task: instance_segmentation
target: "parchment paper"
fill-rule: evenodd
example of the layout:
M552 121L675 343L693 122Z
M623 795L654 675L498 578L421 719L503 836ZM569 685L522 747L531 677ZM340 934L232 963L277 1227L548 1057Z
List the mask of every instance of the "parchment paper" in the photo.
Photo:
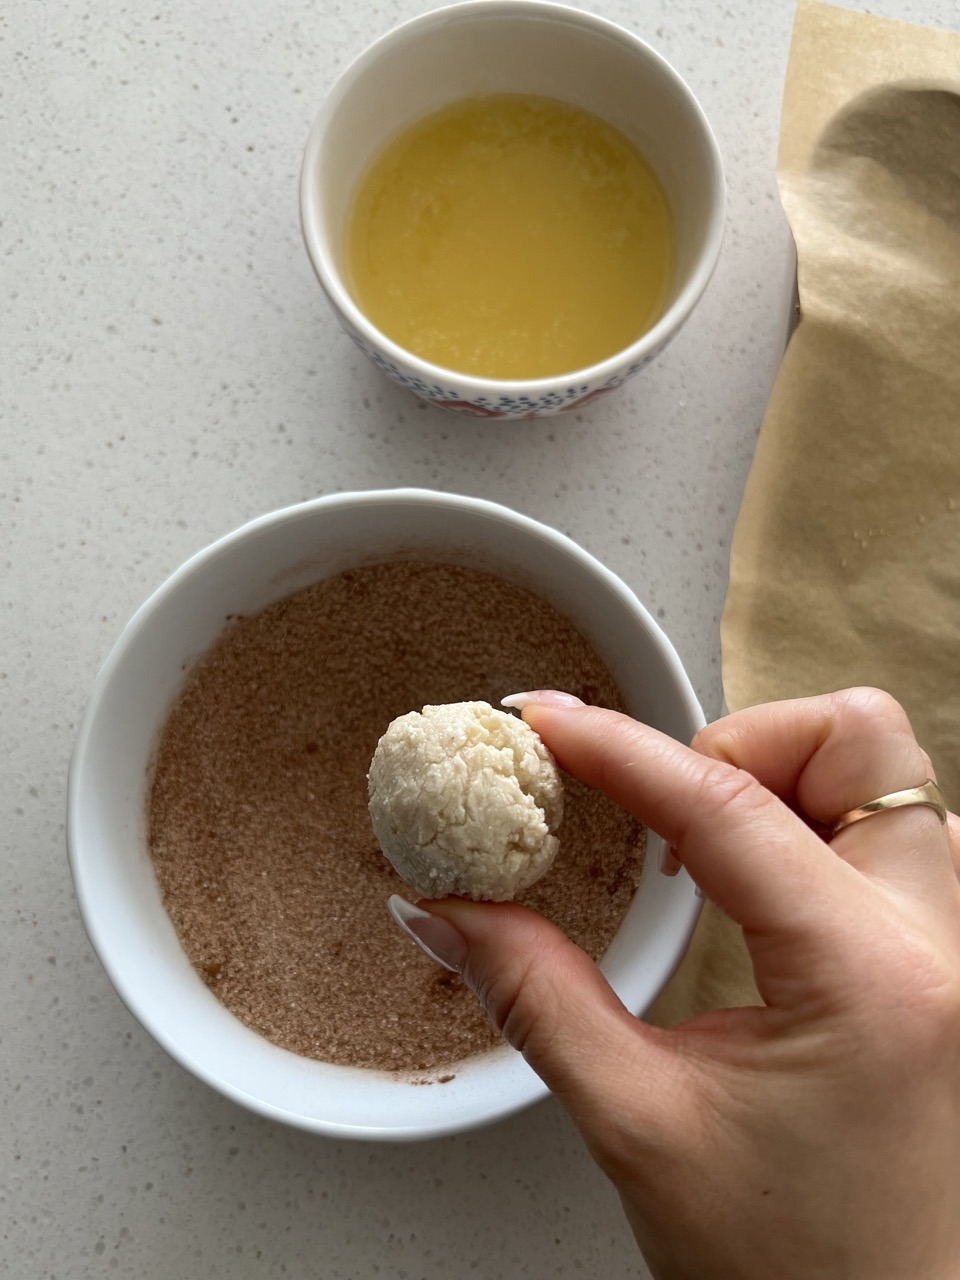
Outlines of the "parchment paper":
M800 319L774 386L736 528L722 634L724 692L730 709L859 684L883 686L904 704L952 808L960 804L960 36L799 0L785 91L778 168L781 196L798 248ZM758 1001L740 934L718 912L706 912L689 957L656 1009L657 1020L668 1023L710 1007Z

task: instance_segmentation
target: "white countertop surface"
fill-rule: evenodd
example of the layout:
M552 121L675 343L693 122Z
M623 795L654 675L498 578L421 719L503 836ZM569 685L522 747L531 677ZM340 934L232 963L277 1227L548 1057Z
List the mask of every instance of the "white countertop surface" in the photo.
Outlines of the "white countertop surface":
M599 0L593 8L647 38L687 78L719 135L729 189L727 236L718 270L705 299L673 346L626 388L574 415L528 424L473 422L424 406L385 380L337 329L298 238L297 181L301 150L322 95L343 66L377 35L422 10L414 0L132 3L128 0L10 0L0 17L0 728L2 732L0 912L0 1273L20 1280L77 1278L397 1277L403 1280L646 1276L614 1197L554 1101L477 1134L408 1147L334 1143L285 1129L239 1110L174 1065L122 1007L89 947L75 907L64 847L64 792L68 759L88 687L131 611L188 555L254 515L325 492L399 485L434 487L496 499L566 531L626 579L673 638L709 717L721 709L718 632L731 535L757 432L783 343L791 252L774 177L780 99L792 21L792 0ZM956 0L873 0L871 11L960 29Z

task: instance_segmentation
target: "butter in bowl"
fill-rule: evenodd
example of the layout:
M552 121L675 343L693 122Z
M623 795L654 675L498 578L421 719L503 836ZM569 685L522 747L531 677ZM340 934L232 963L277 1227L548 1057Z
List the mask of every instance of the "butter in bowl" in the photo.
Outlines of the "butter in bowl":
M724 194L721 160L711 129L689 88L663 59L636 36L606 20L565 6L485 0L434 11L397 28L365 51L332 88L309 136L301 178L301 219L306 246L321 284L348 335L392 378L434 404L478 417L537 417L576 407L621 385L667 345L694 308L715 266L722 237Z

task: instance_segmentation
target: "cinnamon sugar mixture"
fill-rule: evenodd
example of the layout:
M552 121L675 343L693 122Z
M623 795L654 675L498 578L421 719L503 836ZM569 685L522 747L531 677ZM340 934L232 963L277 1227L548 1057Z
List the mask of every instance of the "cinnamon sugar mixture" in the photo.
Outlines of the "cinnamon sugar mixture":
M392 718L426 704L485 699L496 705L507 692L545 687L568 690L591 702L623 708L610 674L573 625L538 597L489 573L438 564L397 562L349 571L291 596L254 616L235 620L193 668L163 730L149 802L149 845L167 909L193 966L227 1008L259 1034L296 1053L334 1063L411 1072L432 1070L493 1046L499 1041L469 990L418 952L387 915L386 898L393 891L412 897L378 849L367 812L366 771L379 738ZM641 872L644 829L599 794L566 777L566 804L555 868L521 900L550 918L595 958L602 956L626 910Z

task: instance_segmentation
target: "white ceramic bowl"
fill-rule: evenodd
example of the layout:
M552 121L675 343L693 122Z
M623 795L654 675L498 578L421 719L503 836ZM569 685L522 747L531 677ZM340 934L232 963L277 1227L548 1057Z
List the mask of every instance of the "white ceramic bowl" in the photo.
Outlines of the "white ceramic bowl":
M462 413L487 417L537 417L577 407L621 385L660 352L683 325L707 284L719 254L724 218L724 186L720 153L706 118L687 85L660 55L627 30L587 12L539 0L474 0L427 13L394 29L366 50L336 81L314 124L307 143L300 184L301 223L307 250L322 286L349 337L391 378L428 400ZM347 286L344 259L345 230L353 193L366 166L388 139L416 119L460 97L485 92L524 92L562 99L598 114L626 134L652 164L666 191L674 217L678 262L666 310L658 322L635 343L603 362L554 378L506 382L466 376L418 358L383 335L356 305Z
M222 1006L190 966L163 906L146 845L146 786L151 757L170 706L183 683L185 668L219 636L228 614L250 614L316 581L359 565L397 558L430 558L490 569L535 590L574 620L610 668L632 714L685 741L704 723L696 697L667 638L625 585L568 538L526 517L485 501L427 491L396 490L336 495L280 510L255 520L195 555L158 589L131 619L96 679L78 737L69 777L67 839L77 895L88 934L119 994L140 1022L179 1063L226 1096L262 1114L312 1131L344 1137L405 1140L455 1132L503 1117L545 1095L545 1087L517 1053L505 1047L458 1065L455 1079L441 1087L420 1088L393 1074L319 1063L280 1049L243 1025ZM640 887L602 966L628 1007L640 1013L651 1004L681 959L700 906L686 873L668 879L657 872L659 840L652 838Z

